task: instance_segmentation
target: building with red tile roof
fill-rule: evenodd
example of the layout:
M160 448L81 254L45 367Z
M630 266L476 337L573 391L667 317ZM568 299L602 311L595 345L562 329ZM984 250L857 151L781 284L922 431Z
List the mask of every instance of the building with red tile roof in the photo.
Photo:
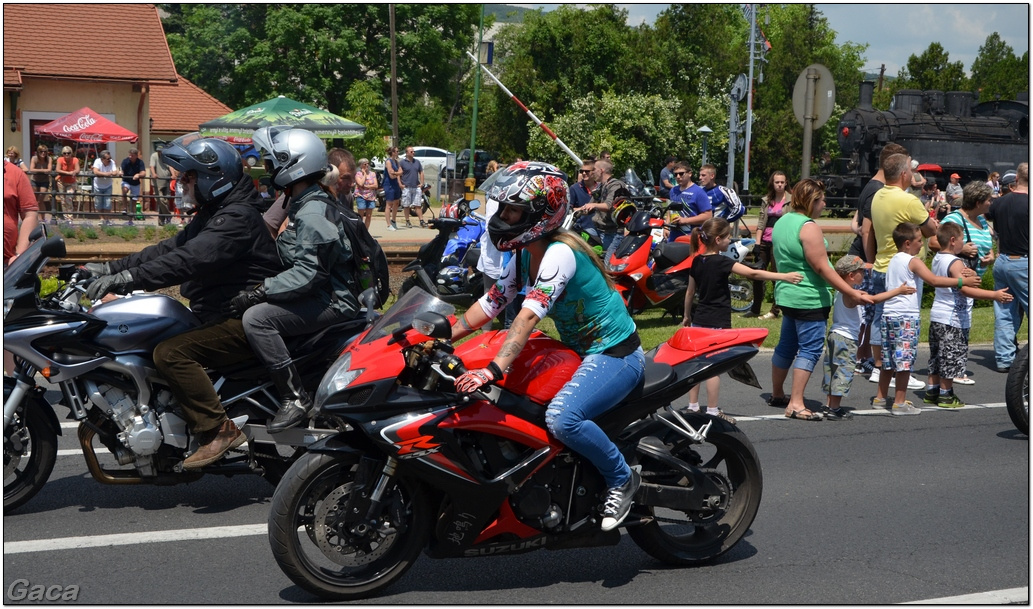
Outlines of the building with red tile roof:
M155 139L171 140L181 135L198 130L200 124L229 113L233 110L180 75L177 86L167 87L153 87L150 92L150 115L152 120L150 131Z
M40 140L33 132L34 128L85 106L137 134L140 140L135 144L144 156L151 147L150 127L152 95L160 88L159 98L167 99L166 90L187 91L191 103L195 103L196 87L178 88L179 80L156 6L151 4L25 4L4 4L3 11L4 44L3 49L4 86L3 118L5 147L16 146L27 159ZM132 144L121 143L107 145L116 159L124 158ZM90 32L112 32L111 36L77 35ZM206 116L205 120L228 112L219 107L219 113ZM213 101L202 92L207 107ZM49 145L61 145L60 141L45 141ZM165 119L155 117L155 123Z

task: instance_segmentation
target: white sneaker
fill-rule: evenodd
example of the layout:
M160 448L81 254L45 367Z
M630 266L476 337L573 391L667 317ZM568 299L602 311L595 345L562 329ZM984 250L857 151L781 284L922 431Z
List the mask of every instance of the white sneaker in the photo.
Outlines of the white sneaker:
M966 375L964 376L953 379L954 384L967 385L974 385L975 381Z
M389 225L387 228L387 230L391 231L395 231L397 230L395 226L393 225Z
M631 472L631 477L623 486L608 489L604 503L603 516L601 523L601 531L609 531L617 527L627 516L634 501L634 496L641 484L641 479L637 466Z
M880 378L880 368L877 367L873 369L869 378L869 381L873 383L878 383Z
M891 410L891 414L896 416L915 415L921 414L921 409L914 406L911 401L905 401L905 404L893 404Z
M910 375L908 383L908 389L914 390L919 389L923 389L927 386L924 382L918 379L914 375Z
M879 399L881 398L872 398L872 408L880 408L885 409L887 405L887 401L885 398Z

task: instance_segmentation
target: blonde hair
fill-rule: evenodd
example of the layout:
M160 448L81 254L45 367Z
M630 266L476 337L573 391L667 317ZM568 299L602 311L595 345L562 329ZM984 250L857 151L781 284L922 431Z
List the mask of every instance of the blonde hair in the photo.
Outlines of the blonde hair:
M580 236L566 229L558 229L549 238L551 242L559 241L569 246L572 250L579 251L585 255L592 262L602 275L607 285L611 289L616 289L615 283L604 267L601 259L587 244Z
M21 156L18 150L15 146L11 146L6 150L6 154L9 155L13 152L16 156L20 157Z
M64 146L61 151L62 153L63 154L67 152L68 153L72 153L73 151L71 147L69 146Z

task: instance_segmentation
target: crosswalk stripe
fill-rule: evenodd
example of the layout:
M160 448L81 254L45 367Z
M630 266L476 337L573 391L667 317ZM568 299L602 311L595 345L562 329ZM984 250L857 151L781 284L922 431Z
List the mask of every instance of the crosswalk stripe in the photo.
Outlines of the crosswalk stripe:
M1005 589L978 593L933 599L928 599L903 603L901 604L931 604L978 605L1001 604L1029 604L1029 587L1021 588Z
M4 555L52 551L165 542L265 535L268 529L266 524L240 525L161 531L142 531L130 533L90 536L81 536L49 539L26 541L4 542L3 551Z

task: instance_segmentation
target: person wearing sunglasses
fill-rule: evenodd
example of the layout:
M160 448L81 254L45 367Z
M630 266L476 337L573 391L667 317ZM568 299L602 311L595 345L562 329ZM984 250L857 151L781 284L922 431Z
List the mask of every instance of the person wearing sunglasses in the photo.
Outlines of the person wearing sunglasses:
M77 175L80 171L79 159L73 155L72 147L64 146L61 152L61 156L58 160L56 170L58 174L58 191L64 193L63 199L67 208L74 211L74 202L77 183ZM51 217L51 223L56 224L58 219L63 217L60 212L62 211L61 199L55 197L53 202L54 212Z
M671 222L678 227L671 230L667 240L673 241L680 237L688 237L694 227L700 226L714 215L710 200L703 188L692 180L693 171L688 162L682 161L675 165L673 173L676 183L670 192L670 202L679 204L678 217Z
M592 192L597 184L595 173L595 157L589 156L583 159L581 167L578 172L578 179L568 188L568 199L573 209L577 209L592 201ZM572 227L573 230L591 232L595 231L590 214L579 215Z

